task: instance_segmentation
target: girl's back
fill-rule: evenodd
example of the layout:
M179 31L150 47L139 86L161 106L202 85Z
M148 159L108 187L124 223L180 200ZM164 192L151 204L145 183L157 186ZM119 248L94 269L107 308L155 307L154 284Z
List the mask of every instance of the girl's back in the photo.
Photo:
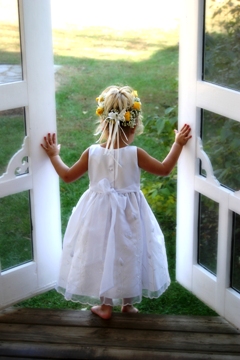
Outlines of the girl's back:
M108 179L111 187L119 191L124 192L135 192L140 190L140 170L138 166L137 153L137 146L126 146L116 150L107 150L100 145L92 145L89 149L88 171L90 182L90 188L94 186L103 179Z

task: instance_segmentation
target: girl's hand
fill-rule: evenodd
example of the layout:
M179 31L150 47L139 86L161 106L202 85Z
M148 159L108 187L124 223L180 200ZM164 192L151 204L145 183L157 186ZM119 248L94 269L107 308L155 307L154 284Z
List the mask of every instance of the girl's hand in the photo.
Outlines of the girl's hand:
M60 145L57 145L56 142L56 134L54 133L52 134L48 133L48 135L44 137L44 140L45 144L41 144L41 146L45 151L49 157L50 158L59 155L60 149Z
M179 132L176 130L174 130L175 134L175 143L179 144L180 146L184 146L192 136L188 134L190 134L191 129L189 125L185 124Z

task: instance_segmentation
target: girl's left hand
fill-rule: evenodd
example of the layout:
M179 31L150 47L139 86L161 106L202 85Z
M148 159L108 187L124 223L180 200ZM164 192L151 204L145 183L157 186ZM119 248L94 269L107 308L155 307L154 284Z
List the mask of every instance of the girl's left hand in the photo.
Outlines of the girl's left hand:
M187 124L185 124L180 131L174 130L175 134L175 142L180 145L183 146L185 145L192 136L190 135L189 135L191 130L190 126Z
M48 135L44 137L44 140L45 144L41 144L41 146L45 151L49 157L50 158L54 156L55 156L59 155L60 149L60 143L58 146L56 143L56 134L54 133L52 134L48 133Z

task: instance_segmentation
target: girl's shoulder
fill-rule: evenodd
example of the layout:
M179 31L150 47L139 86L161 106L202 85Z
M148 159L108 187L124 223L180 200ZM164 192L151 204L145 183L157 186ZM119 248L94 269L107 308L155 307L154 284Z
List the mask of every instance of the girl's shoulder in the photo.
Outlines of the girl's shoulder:
M89 146L88 150L90 154L100 148L102 147L98 144L91 144L93 145Z

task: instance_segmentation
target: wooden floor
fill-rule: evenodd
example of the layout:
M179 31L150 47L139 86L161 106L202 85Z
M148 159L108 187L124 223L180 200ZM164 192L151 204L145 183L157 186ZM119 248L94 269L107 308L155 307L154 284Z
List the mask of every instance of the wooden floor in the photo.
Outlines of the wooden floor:
M0 359L126 359L147 360L162 359L166 360L175 359L212 359L221 360L240 359L240 332L233 327L220 317L196 317L115 313L110 320L105 321L87 311L61 310L27 309L18 309L10 308L0 312Z

